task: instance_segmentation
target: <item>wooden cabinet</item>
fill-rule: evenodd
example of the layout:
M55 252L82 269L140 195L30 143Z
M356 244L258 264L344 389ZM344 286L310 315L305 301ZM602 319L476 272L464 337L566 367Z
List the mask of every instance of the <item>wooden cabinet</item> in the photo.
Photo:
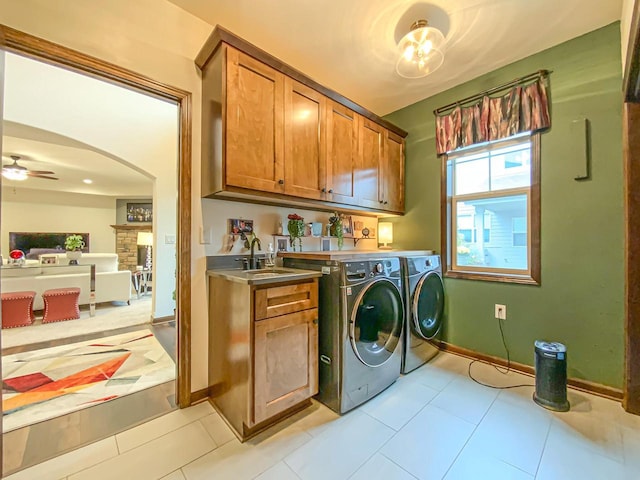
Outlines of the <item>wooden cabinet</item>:
M209 280L209 372L211 401L239 437L243 441L285 416L305 407L318 390L318 282L316 278L295 282L254 285L234 281L212 275Z
M404 139L390 131L386 131L384 138L385 145L384 152L385 152L381 180L381 198L383 202L383 209L394 212L404 212L404 188L405 184L404 171Z
M326 188L326 123L325 119L327 99L320 93L288 77L285 77L284 88L284 154L285 175L284 192L289 195L313 199L324 199Z
M327 199L334 202L350 205L356 205L356 175L358 170L359 154L359 133L360 117L353 111L335 102L330 100L327 110L326 129L327 133L326 186Z
M363 206L378 209L382 209L383 204L381 188L382 167L384 160L384 137L385 131L383 127L367 119L362 118L360 129L360 162L358 166L356 177L356 195L358 203Z
M272 68L230 47L227 52L226 85L226 136L225 181L227 185L269 192L283 192L285 175L283 157L283 97L284 75Z
M202 195L206 197L231 198L313 208L403 213L404 195L404 131L312 80L264 52L223 30L217 29L196 59L203 72L202 143Z
M400 213L404 212L404 142L403 138L367 119L362 119L360 126L360 163L357 169L356 179L357 191L356 198L360 205L387 211Z

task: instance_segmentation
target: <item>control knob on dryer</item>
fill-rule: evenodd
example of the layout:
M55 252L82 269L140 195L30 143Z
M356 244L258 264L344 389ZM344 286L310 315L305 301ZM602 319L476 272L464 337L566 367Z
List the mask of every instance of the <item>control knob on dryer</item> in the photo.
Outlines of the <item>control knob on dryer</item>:
M376 273L383 273L383 267L382 263L376 263L373 270L375 274Z

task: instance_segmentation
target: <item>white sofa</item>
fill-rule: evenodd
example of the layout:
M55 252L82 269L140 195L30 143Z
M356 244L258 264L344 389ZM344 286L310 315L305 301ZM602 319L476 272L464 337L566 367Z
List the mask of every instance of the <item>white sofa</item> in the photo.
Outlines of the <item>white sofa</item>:
M81 289L79 300L80 305L89 304L90 288L90 272L89 267L82 267L68 266L68 260L65 253L57 255L59 264L54 266L42 265L37 260L27 260L24 266L8 266L5 259L0 274L0 292L25 291L36 291L33 310L40 310L44 308L42 293L50 289L76 287ZM127 270L118 271L118 256L114 253L84 253L79 261L80 265L95 265L95 303L116 301L129 302L131 297L131 272Z

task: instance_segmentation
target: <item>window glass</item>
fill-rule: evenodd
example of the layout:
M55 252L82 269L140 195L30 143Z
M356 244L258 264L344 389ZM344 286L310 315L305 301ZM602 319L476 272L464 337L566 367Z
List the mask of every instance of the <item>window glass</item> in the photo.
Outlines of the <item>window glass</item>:
M539 225L539 195L533 195L533 188L539 189L539 167L534 168L534 163L539 166L539 136L518 136L457 151L447 157L446 178L442 180L448 196L442 212L446 215L444 226L447 230L446 241L447 275L462 278L485 278L497 281L504 281L511 276L513 282L536 283L539 272L539 231L529 231L532 225ZM536 198L536 205L531 204L531 198Z
M468 160L464 158L457 161L455 167L455 186L457 195L481 192L489 189L489 160L486 155L481 158Z

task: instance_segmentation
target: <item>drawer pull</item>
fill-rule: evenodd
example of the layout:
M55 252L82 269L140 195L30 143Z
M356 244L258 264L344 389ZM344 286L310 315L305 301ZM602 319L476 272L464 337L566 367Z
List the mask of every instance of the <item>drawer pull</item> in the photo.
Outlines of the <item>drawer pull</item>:
M328 365L332 364L331 363L331 358L325 355L320 355L320 360L324 363Z
M316 325L318 324L318 320L316 317L313 321L313 324Z

